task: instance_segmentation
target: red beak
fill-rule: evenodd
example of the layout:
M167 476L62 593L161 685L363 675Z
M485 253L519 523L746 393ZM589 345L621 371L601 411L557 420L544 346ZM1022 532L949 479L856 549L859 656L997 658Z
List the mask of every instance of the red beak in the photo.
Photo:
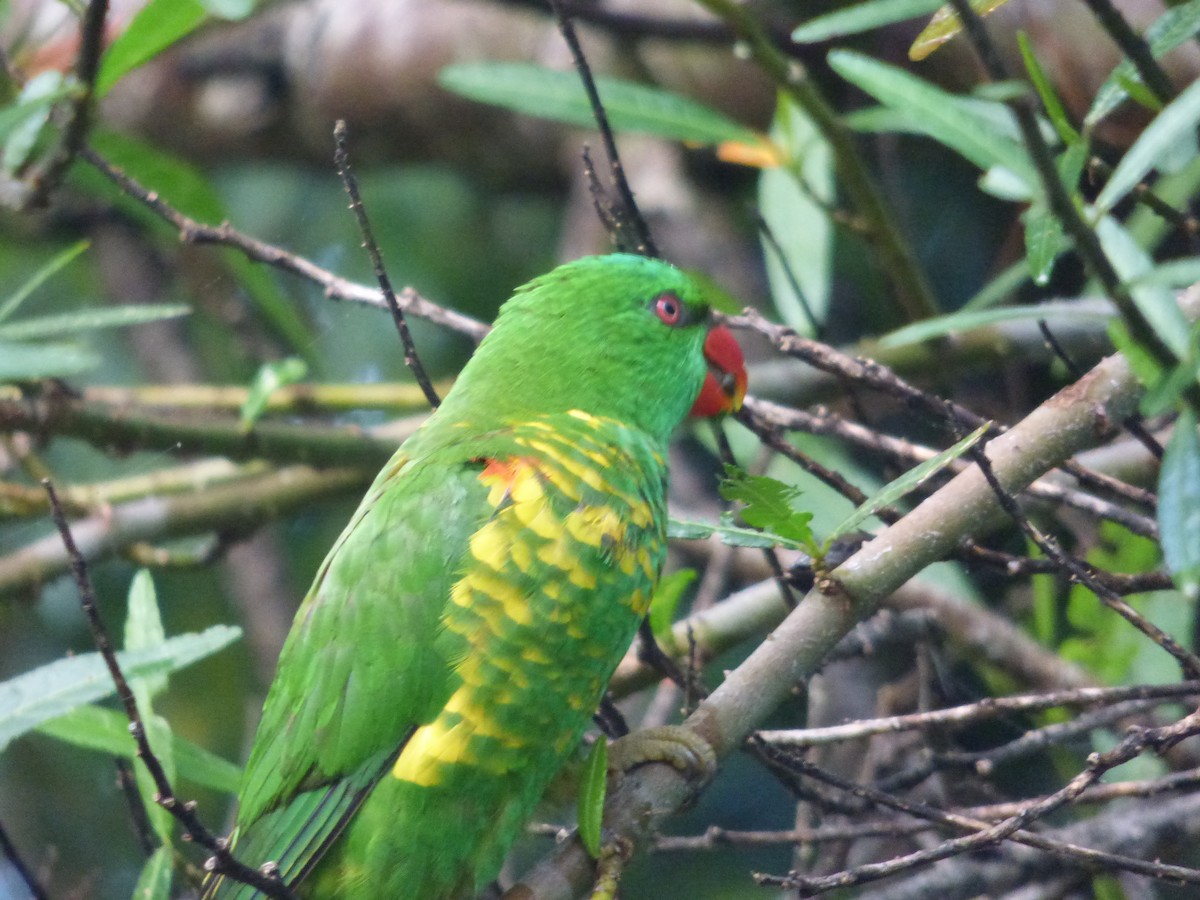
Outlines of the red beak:
M703 353L710 367L690 413L692 417L712 417L739 410L746 392L748 380L742 350L727 327L719 325L710 329L703 346Z

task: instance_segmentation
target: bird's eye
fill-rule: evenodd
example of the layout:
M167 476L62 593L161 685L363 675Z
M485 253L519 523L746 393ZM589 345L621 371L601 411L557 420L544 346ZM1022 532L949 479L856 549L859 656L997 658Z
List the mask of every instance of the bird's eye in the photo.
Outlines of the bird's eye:
M667 326L676 326L681 322L683 311L683 305L679 298L669 293L664 293L656 298L653 305L654 312Z

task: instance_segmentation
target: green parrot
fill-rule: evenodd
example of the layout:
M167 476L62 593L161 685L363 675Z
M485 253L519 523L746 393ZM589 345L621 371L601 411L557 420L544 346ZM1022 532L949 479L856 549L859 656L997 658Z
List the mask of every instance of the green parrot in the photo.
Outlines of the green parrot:
M666 449L671 432L689 414L711 415L739 406L747 384L740 349L725 327L712 327L702 285L668 264L636 255L588 257L559 267L516 291L440 406L384 467L317 573L283 648L243 778L231 847L240 861L255 867L271 861L299 897L470 899L493 880L549 782L576 749L613 672L645 614L666 555ZM261 897L252 887L215 875L204 885L204 898Z

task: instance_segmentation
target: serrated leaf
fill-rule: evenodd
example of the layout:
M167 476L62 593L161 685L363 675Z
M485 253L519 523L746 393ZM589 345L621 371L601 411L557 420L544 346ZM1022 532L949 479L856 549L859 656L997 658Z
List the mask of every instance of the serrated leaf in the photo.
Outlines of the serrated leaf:
M1114 307L1106 301L1050 301L1042 304L1008 306L996 308L963 310L906 326L883 337L879 343L885 347L895 347L989 326L1005 321L1045 319L1051 321L1107 321L1114 313Z
M128 721L123 712L89 704L76 708L65 714L40 725L36 729L39 734L112 756L118 756L134 760L136 748L128 727ZM178 769L182 777L193 783L231 794L237 791L242 772L238 766L183 738L177 734L171 733L171 749Z
M602 845L602 823L607 784L607 742L604 735L599 735L593 744L584 762L580 775L578 802L578 831L581 842L593 858L599 858Z
M923 60L961 31L961 23L954 9L947 4L937 11L926 27L917 37L909 49L909 58L914 61ZM971 0L971 7L980 16L986 16L1004 4L1008 0Z
M1141 133L1119 162L1095 202L1096 209L1107 212L1139 184L1152 171L1160 166L1164 157L1177 152L1180 142L1190 142L1194 151L1196 126L1200 121L1200 80L1193 83L1168 104Z
M1147 28L1144 36L1150 47L1152 55L1157 59L1191 39L1200 29L1200 0L1190 0L1169 9ZM1091 129L1123 102L1127 95L1125 86L1134 83L1141 83L1140 76L1131 60L1123 59L1096 93L1092 106L1084 120L1085 128Z
M43 378L72 376L94 368L100 364L100 358L90 350L73 344L28 344L0 342L0 381L34 380Z
M477 101L580 127L591 128L595 125L591 107L576 73L555 70L524 63L469 63L444 67L438 75L438 83L448 90ZM613 78L597 77L595 82L611 125L617 131L644 133L686 142L709 145L730 141L749 143L762 142L754 131L695 101L664 90Z
M73 312L26 319L16 322L0 325L0 340L30 340L61 335L75 335L85 331L126 327L190 315L190 308L182 305L138 305L93 309L86 309Z
M304 360L296 357L291 357L263 364L257 372L250 386L240 413L241 428L248 432L267 407L271 394L279 388L299 382L308 375L308 367Z
M173 852L171 846L163 845L156 849L146 861L142 869L132 895L132 900L169 900L173 871Z
M0 323L11 316L30 295L45 282L90 247L90 242L83 239L57 254L27 279L0 304Z
M815 543L809 524L813 515L796 507L800 494L797 489L769 476L752 475L732 465L726 465L724 478L718 489L723 499L744 504L738 514L747 524L786 539L799 546L810 547Z
M812 18L794 29L791 38L798 43L814 43L861 33L932 13L942 5L942 0L869 0Z
M142 65L201 25L208 16L204 5L196 0L151 0L136 13L126 29L115 39L105 54L97 77L95 89L98 97L102 97L128 72Z
M697 571L691 568L683 568L661 578L655 590L651 600L648 617L652 633L660 639L670 631L678 605L686 590L697 577Z
M1197 437L1195 413L1186 407L1180 414L1164 454L1159 481L1159 498L1157 514L1165 563L1180 590L1193 602L1200 596L1200 441Z
M832 531L825 542L829 547L836 539L856 529L860 524L880 510L893 504L907 494L921 485L970 449L981 439L991 426L989 421L951 447L906 472L869 498Z
M108 670L99 653L87 653L61 659L0 683L0 751L15 738L45 722L58 717L76 707L112 695L114 689ZM119 652L117 658L128 679L171 672L189 665L218 651L240 636L241 629L218 624L202 632L178 635L155 647L133 652Z
M910 73L862 54L837 49L829 54L828 63L841 77L854 84L885 105L905 113L910 129L919 131L950 148L984 170L996 166L1005 167L1029 186L1040 184L1036 172L1022 144L1010 136L1014 126L1010 114L993 102L957 97ZM990 107L995 113L984 113L980 107Z

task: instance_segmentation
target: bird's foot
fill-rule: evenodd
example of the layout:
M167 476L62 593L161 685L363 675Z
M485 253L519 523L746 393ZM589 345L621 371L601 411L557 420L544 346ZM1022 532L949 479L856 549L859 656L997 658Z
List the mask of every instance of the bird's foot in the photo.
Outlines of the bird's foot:
M688 780L698 785L706 784L717 771L717 758L712 746L694 731L683 726L665 725L633 732L612 743L608 749L608 770L610 778L620 776L639 766L654 763L670 765L686 775Z

